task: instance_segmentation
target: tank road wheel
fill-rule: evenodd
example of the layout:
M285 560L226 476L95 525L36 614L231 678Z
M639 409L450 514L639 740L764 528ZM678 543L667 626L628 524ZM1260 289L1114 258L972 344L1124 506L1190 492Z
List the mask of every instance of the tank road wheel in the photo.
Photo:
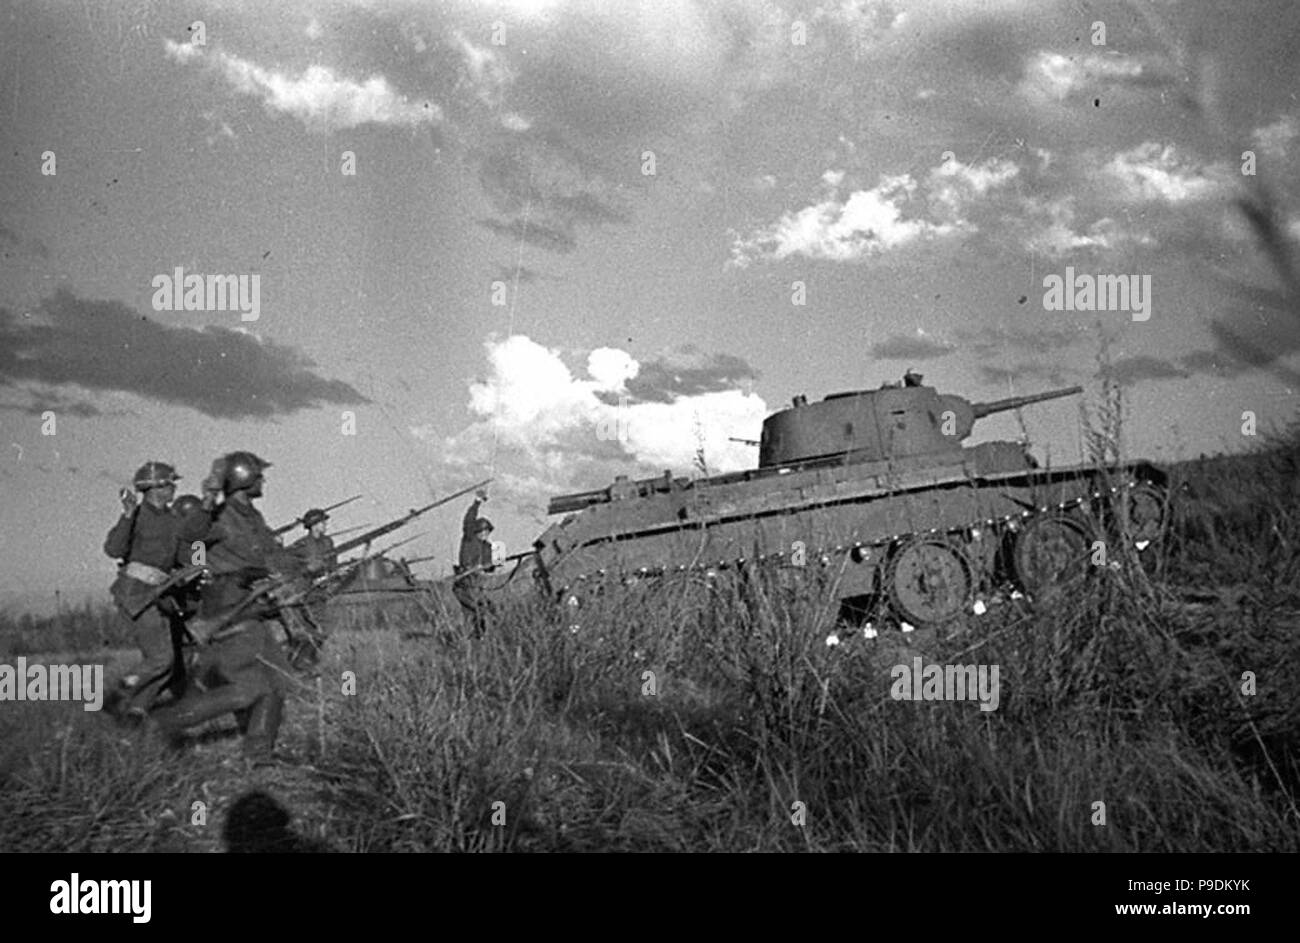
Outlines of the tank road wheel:
M974 590L973 568L963 548L942 536L931 535L910 538L900 545L890 558L886 580L887 594L897 613L917 628L941 626L961 616L970 604Z
M1165 493L1157 486L1143 481L1127 491L1126 500L1130 535L1139 550L1158 539L1162 531L1164 521Z
M1085 521L1069 513L1046 513L1029 518L1015 536L1012 553L1016 577L1027 594L1040 600L1055 590L1071 584L1081 583L1090 573L1091 529Z

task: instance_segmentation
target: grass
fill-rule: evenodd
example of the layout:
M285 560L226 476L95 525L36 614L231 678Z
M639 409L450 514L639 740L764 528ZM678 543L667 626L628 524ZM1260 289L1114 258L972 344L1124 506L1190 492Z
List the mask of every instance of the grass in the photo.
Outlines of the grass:
M1290 437L1254 454L1175 466L1172 489L1181 495L1156 558L1100 570L1088 586L1035 611L1010 601L943 634L884 632L875 640L841 630L842 645L826 646L833 613L815 592L686 583L601 596L578 614L522 603L507 611L487 640L472 641L458 620L437 609L409 625L341 633L330 639L319 686L306 682L291 696L280 744L287 766L250 772L239 765L232 720L217 721L187 753L176 756L145 736L122 733L105 718L66 704L7 704L0 716L0 850L218 850L225 814L239 795L261 788L288 808L298 833L342 851L750 851L1300 851L1300 634L1300 563L1300 437ZM56 621L12 620L0 626L0 647L11 656L52 649L107 661L111 676L132 659L110 617L88 609ZM893 700L890 669L918 654L930 662L1000 666L1001 703L990 713L969 702ZM344 672L356 673L356 695L342 694ZM1256 694L1241 693L1247 671L1253 673Z

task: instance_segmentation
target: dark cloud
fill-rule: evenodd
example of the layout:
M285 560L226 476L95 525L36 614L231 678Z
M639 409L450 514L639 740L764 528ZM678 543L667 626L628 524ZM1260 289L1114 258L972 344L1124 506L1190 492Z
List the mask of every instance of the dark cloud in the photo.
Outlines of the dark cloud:
M70 415L82 418L90 418L103 415L103 411L92 403L81 399L74 399L57 394L28 391L33 399L25 404L0 404L0 409L19 412L29 415L39 417L48 410L58 415Z
M871 346L869 352L874 358L883 359L923 360L944 356L957 349L950 345L926 338L910 335L895 335Z
M531 220L526 221L521 218L508 223L490 219L479 220L479 224L496 234L514 240L519 240L544 250L562 253L573 252L577 246L576 239L571 229L559 229Z
M1010 367L1001 367L984 365L980 366L978 371L981 377L988 382L1004 387L1010 382L1021 381L1029 379L1041 379L1055 386L1068 386L1068 380L1064 371L1061 367L1043 363L1023 362Z
M42 302L33 318L20 320L10 309L0 308L0 382L74 383L91 390L117 390L188 408L219 418L271 417L328 403L351 405L369 401L349 384L323 378L312 369L315 365L294 349L226 328L208 327L201 330L167 327L150 321L119 302L80 299L64 288Z
M517 278L519 284L529 284L548 277L537 271L526 266L519 266L517 270L514 266L499 265L491 278L495 281L502 281L508 284L513 284Z
M1186 378L1189 374L1171 362L1163 359L1144 355L1119 359L1109 366L1099 371L1098 375L1113 379L1122 385L1129 385L1138 381L1180 378Z
M636 401L671 402L679 397L740 388L745 382L757 379L758 373L743 359L731 354L704 354L691 344L664 353L656 359L641 361L638 375L626 383L628 391Z
M1077 343L1088 338L1084 327L1052 329L1048 328L1017 330L998 327L986 327L975 330L959 329L955 332L959 347L981 356L988 356L1008 352L1046 354Z
M1227 355L1207 350L1197 350L1178 358L1177 363L1190 372L1209 374L1220 376L1234 376L1242 371L1243 365L1235 361Z
M507 142L498 142L475 155L479 160L479 178L487 197L497 212L510 219L485 221L484 225L498 233L520 239L546 251L567 252L575 249L578 228L627 223L631 217L603 194L611 188L602 180L583 171L567 158L567 152L546 136L530 134Z

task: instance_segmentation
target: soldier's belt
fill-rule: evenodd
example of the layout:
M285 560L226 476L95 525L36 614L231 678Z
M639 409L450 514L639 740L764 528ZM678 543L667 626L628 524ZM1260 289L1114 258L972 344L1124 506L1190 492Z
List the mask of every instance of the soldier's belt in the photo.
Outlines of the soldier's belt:
M128 562L122 572L128 577L151 586L158 586L167 581L168 575L163 570L138 562Z

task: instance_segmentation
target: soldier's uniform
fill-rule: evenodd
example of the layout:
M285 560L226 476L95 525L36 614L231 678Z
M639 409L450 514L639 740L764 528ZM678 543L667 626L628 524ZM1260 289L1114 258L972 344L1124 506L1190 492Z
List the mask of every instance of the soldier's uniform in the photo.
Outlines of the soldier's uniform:
M164 689L171 687L178 693L183 683L183 663L177 658L181 631L181 614L174 599L165 595L133 619L132 613L144 605L184 557L189 542L203 537L207 521L188 520L145 501L121 516L108 533L102 549L109 556L122 561L110 591L120 615L131 623L133 636L143 658L124 678L122 707L128 715L142 716L152 707ZM179 478L168 465L152 462L142 467L136 476L136 488L147 492L149 488L168 486Z
M483 587L483 574L492 568L492 544L481 535L492 530L492 525L487 519L478 517L479 500L472 503L463 520L462 537L453 591L472 623L475 636L480 638L485 631L487 619L493 615L493 605L486 597Z
M290 636L290 661L296 667L313 665L318 662L325 635L321 618L305 600L282 610L281 617ZM302 571L309 576L316 576L338 567L338 557L333 540L326 534L317 535L311 531L316 525L325 523L329 518L325 511L314 508L303 514L302 522L309 532L290 546L289 550L297 559Z
M229 712L234 714L244 735L244 753L254 760L270 758L281 721L289 668L261 612L250 611L204 650L199 665L209 689L188 694L176 705L158 710L157 717L164 730L174 734ZM251 503L251 498L260 495L260 487L246 500L227 500L215 515L207 537L207 560L214 580L205 591L195 627L224 618L246 595L257 580L273 573L289 574L296 571L296 561L279 543L259 511ZM261 482L261 470L270 465L250 453L233 453L218 461L226 495Z
M327 535L319 537L308 534L291 545L289 549L298 559L305 572L311 575L317 575L335 567L338 559L333 540Z

